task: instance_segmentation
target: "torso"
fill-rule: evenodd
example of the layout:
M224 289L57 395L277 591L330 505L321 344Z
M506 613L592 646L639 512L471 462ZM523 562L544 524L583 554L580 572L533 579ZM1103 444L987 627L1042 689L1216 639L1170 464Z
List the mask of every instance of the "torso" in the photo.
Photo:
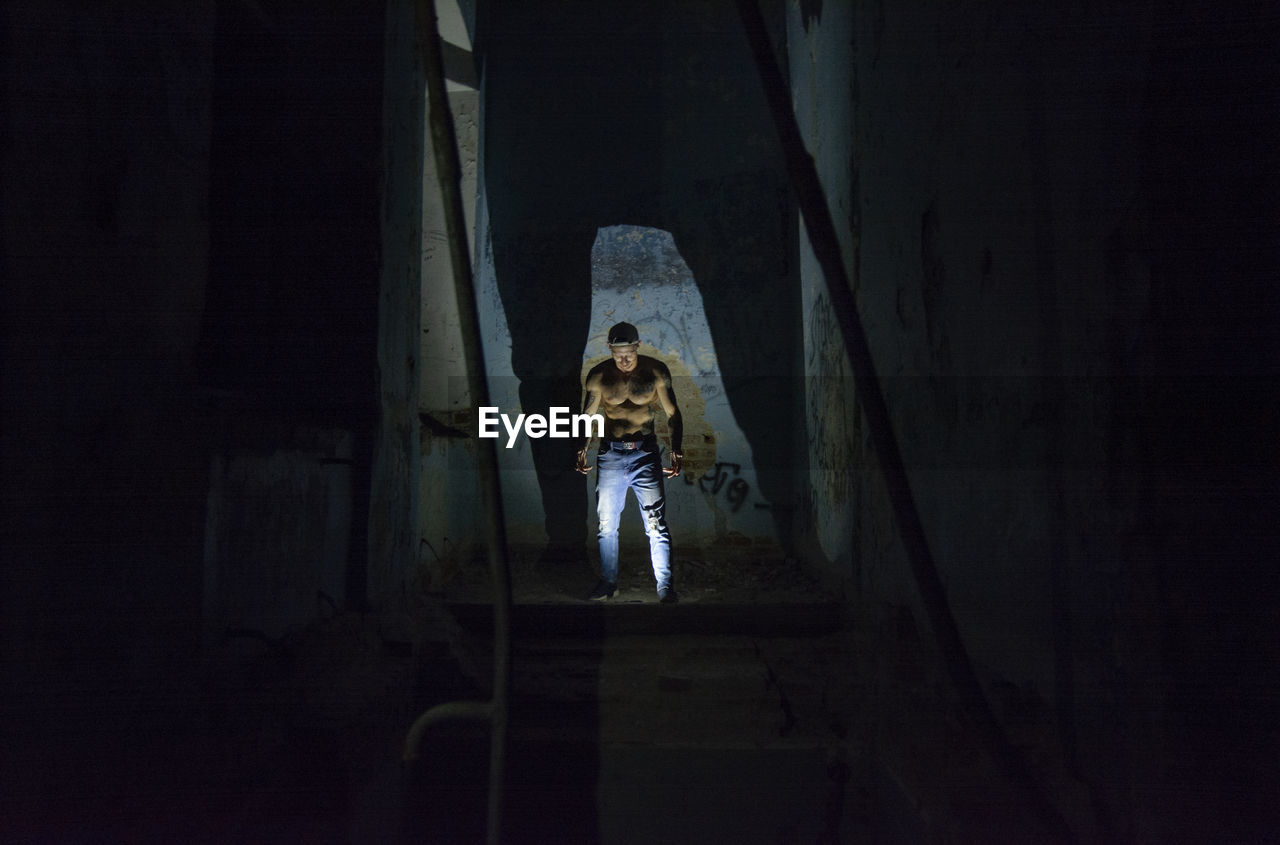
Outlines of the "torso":
M601 399L600 411L605 418L605 438L610 439L625 439L653 434L655 414L653 406L656 398L660 362L644 355L638 356L637 365L630 373L621 373L611 359L595 366L588 377L588 385L597 384Z

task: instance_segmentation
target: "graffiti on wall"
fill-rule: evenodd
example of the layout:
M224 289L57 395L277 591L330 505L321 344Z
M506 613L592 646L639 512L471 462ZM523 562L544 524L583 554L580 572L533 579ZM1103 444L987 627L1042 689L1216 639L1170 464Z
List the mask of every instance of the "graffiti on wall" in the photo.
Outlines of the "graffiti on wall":
M806 370L813 374L807 386L808 429L812 446L811 458L820 487L816 490L829 505L840 505L852 496L852 476L849 470L853 466L859 421L852 398L852 381L844 353L842 336L833 311L826 296L821 294L814 299L808 320L809 347Z
M735 513L740 510L750 493L750 485L744 478L740 477L741 465L736 463L716 462L713 469L707 471L695 482L690 473L683 475L686 485L691 486L696 483L700 490L712 497L717 496L723 489L731 509ZM733 475L728 474L731 468Z

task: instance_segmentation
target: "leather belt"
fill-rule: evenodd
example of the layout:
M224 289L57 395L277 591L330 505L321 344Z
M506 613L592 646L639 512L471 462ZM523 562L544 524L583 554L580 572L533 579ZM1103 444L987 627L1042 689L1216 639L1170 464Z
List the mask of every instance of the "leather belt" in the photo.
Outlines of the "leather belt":
M605 440L602 442L612 449L616 449L626 451L633 451L656 443L656 437L647 437L641 440L635 441Z

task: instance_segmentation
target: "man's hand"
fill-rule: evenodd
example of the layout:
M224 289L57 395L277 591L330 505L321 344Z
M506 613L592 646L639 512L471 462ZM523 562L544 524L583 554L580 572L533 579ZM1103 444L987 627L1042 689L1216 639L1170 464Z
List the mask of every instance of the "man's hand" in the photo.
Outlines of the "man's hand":
M669 452L671 466L663 469L664 475L668 478L672 478L678 476L681 470L683 453L673 450Z
M592 467L587 464L587 448L583 446L577 453L576 471L586 476L591 471Z

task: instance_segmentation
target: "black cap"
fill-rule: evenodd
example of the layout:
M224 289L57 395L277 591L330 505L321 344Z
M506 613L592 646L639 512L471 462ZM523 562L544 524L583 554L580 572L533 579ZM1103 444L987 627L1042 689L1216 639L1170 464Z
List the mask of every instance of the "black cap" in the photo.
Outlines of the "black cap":
M618 345L628 345L640 342L638 332L635 326L626 322L619 322L612 327L609 331L607 344L611 346Z

